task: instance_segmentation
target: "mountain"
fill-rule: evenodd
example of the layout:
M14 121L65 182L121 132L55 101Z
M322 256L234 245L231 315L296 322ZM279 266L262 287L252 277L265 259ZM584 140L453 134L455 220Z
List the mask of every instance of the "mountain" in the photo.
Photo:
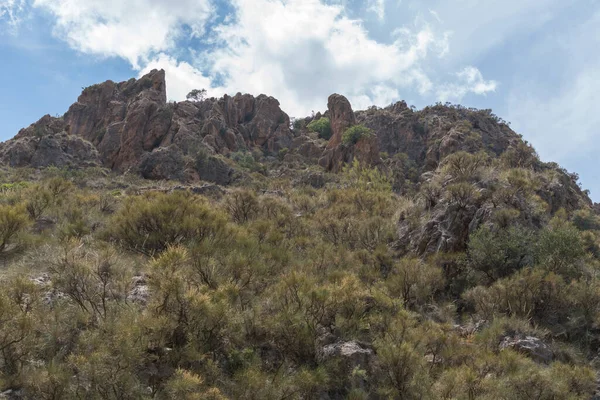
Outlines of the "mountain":
M0 146L0 398L19 399L502 399L587 400L600 398L600 209L579 186L577 175L539 159L533 147L492 112L443 103L417 110L402 102L355 112L345 96L330 95L326 112L291 120L273 97L244 95L204 98L201 91L190 101L167 103L164 71L154 71L137 80L115 83L111 81L88 87L62 117L45 116Z

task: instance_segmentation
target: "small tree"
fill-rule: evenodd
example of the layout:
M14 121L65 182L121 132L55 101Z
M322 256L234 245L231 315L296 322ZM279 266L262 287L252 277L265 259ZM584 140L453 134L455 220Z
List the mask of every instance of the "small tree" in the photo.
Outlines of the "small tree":
M346 145L352 145L357 143L361 138L369 136L372 134L371 130L363 125L356 125L347 129L344 133L342 137L342 142Z
M206 97L207 93L206 89L195 89L193 90L187 94L186 98L187 100L196 101L203 101Z
M308 124L307 127L310 131L318 133L318 136L323 139L328 140L330 139L332 133L330 120L324 117L317 120L315 120Z

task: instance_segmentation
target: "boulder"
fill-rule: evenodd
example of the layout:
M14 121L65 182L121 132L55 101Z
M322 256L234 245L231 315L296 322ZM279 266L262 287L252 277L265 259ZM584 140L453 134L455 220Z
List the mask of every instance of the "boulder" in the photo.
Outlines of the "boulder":
M512 336L507 336L503 338L499 346L499 350L512 349L529 357L533 360L539 363L548 364L552 362L554 358L554 353L550 347L543 341L537 337L521 335L516 335Z
M207 156L205 157L200 157L196 162L196 169L201 180L215 183L219 185L226 185L230 184L233 178L233 173L234 171L225 161L218 157L212 156Z
M28 167L40 168L52 166L61 167L88 167L101 165L100 155L94 146L89 142L81 138L63 132L58 134L51 134L41 137L22 136L0 144L0 163L13 167Z
M183 180L185 176L185 161L182 152L176 146L170 146L168 147L160 147L150 153L145 154L141 161L139 169L142 176L146 179L153 179L158 180L162 179L171 180Z
M185 170L183 157L189 156L194 160L200 151L226 155L232 152L256 148L276 155L281 149L293 147L293 134L290 128L290 119L280 108L278 101L272 97L261 95L257 97L239 94L218 99L212 98L197 102L167 103L164 70L153 70L139 79L118 83L110 81L87 87L63 117L55 118L48 115L29 127L21 130L15 138L0 146L0 163L15 167L34 166L79 166L102 165L116 171L138 170L145 177L151 179L196 179L198 175ZM223 183L230 180L230 170L212 158L200 171L200 179ZM315 154L315 148L305 148L305 152Z
M150 290L145 277L140 275L138 275L133 277L131 281L132 287L127 297L127 300L144 306L146 305L150 296Z

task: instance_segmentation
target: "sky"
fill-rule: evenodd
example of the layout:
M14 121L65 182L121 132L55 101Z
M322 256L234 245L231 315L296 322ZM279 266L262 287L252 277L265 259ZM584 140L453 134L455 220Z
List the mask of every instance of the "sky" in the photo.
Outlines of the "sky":
M182 100L192 88L205 88L212 97L239 92L275 96L289 116L302 117L326 109L327 97L334 92L347 96L357 110L373 105L384 106L403 99L418 109L439 101L492 110L534 146L544 161L555 161L570 171L579 173L582 186L590 190L592 199L600 201L600 16L600 0L23 0L0 0L0 140L6 140L45 114L62 115L77 98L83 87L106 80L121 81L140 76L154 68L165 68L167 75L167 93L169 100Z

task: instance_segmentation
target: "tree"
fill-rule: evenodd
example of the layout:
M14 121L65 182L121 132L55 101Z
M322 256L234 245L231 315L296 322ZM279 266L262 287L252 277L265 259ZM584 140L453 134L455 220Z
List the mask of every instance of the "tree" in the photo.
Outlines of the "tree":
M342 142L346 145L352 145L357 143L361 138L366 137L372 135L371 130L363 125L356 125L347 129L344 133L342 137Z
M317 120L315 120L306 126L310 131L318 133L319 137L326 140L330 139L332 133L330 120L324 117Z
M193 90L187 94L186 99L193 101L203 101L206 97L207 93L207 89L195 89Z

